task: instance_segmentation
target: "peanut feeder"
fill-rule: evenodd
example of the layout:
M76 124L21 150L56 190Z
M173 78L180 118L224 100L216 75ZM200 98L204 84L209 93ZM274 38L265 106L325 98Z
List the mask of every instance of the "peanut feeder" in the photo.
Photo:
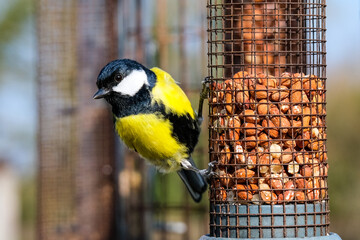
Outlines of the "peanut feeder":
M325 237L329 236L329 200L327 184L328 162L326 143L326 86L325 63L325 0L284 1L232 0L208 0L208 61L210 81L209 114L209 133L210 161L216 161L214 170L217 174L212 180L210 188L210 238L286 238Z

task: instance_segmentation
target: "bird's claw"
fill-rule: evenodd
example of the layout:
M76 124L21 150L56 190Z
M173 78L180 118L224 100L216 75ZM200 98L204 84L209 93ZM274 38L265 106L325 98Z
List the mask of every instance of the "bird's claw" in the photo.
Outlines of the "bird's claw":
M208 163L208 168L206 169L199 170L200 175L209 182L210 182L210 181L213 177L217 177L219 175L214 171L213 170L213 169L215 166L217 162L215 161Z
M206 84L210 83L210 77L208 76L206 77L205 78L202 82L203 85Z

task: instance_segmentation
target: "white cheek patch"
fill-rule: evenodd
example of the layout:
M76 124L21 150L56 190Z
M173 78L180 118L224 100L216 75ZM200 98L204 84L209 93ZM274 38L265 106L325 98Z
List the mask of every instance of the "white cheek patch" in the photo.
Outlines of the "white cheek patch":
M121 94L124 95L134 96L143 86L144 85L149 85L147 78L147 76L144 70L134 70L127 76L117 85L112 88L112 90Z

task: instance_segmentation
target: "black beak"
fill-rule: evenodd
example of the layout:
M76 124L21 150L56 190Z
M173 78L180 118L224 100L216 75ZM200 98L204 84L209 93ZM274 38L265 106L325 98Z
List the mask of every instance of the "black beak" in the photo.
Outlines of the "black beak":
M102 88L100 89L94 94L93 99L99 99L104 97L110 93L110 90L104 89Z

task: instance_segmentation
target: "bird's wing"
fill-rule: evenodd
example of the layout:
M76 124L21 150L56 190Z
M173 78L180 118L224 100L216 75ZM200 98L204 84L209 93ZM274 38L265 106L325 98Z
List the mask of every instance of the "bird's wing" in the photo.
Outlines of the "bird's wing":
M154 72L158 80L152 90L152 104L156 103L162 106L164 105L166 118L169 119L172 124L172 131L175 137L182 143L186 145L189 154L191 154L196 145L198 141L200 130L198 122L195 118L195 113L188 98L182 90L176 83L174 79L169 74L162 70L158 68L152 68L151 70Z
M168 114L172 113L180 116L189 114L192 119L196 117L193 109L189 100L185 94L180 87L176 84L175 80L171 76L171 75L164 71L158 68L152 68L151 71L153 71L157 78L157 84L153 87L152 92L153 98L152 103L164 104L167 115Z

